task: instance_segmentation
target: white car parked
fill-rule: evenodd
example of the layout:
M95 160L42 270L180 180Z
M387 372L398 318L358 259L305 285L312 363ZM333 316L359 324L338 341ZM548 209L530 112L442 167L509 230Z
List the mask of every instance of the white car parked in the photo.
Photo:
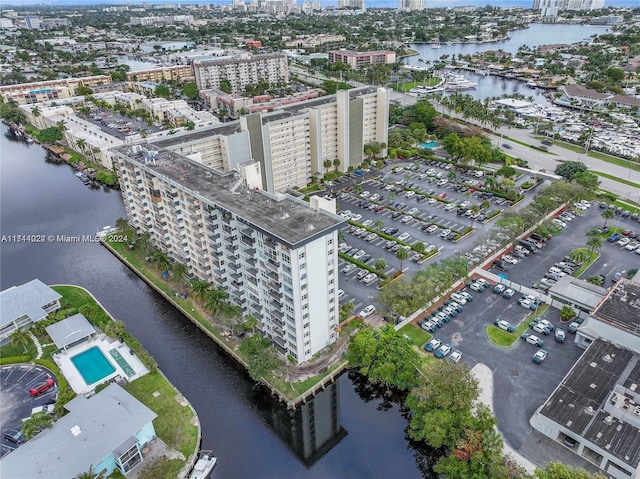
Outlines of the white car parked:
M375 313L376 309L373 305L369 305L359 312L357 316L358 316L363 319L368 317Z

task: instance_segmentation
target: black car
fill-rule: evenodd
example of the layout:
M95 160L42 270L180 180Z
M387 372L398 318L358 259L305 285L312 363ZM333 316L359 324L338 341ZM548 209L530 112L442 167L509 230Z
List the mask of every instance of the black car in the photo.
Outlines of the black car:
M11 442L15 444L20 445L26 442L26 438L22 432L18 430L8 430L8 431L4 433L4 438Z
M507 271L509 268L509 264L501 260L498 260L493 262L493 266L503 271Z
M387 229L387 234L391 235L395 235L398 231L398 228L392 227L391 227Z
M403 214L399 211L394 211L392 215L392 219L395 219L401 216Z
M453 232L452 232L448 234L446 238L448 240L453 240L457 237L457 233Z

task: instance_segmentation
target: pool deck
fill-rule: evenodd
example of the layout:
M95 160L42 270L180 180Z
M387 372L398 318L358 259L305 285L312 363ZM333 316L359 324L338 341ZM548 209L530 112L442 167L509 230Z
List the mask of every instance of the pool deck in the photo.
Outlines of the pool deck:
M100 334L73 347L59 352L53 355L53 359L58 366L71 387L76 394L87 394L92 392L96 386L103 382L118 377L122 378L130 382L148 373L149 371L135 354L130 354L130 347L116 339L110 338L104 334ZM75 356L97 346L110 364L115 368L114 372L93 384L87 385L80 373L70 359ZM116 349L129 366L133 369L133 373L130 377L125 370L115 361L109 351Z

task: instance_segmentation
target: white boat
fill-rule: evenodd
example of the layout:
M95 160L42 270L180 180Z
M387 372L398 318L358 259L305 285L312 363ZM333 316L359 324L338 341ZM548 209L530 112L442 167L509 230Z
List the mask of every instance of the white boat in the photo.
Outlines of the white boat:
M475 89L477 85L476 83L472 82L463 76L455 74L447 75L444 85L445 91L457 91L464 90Z
M537 85L533 80L529 80L526 84L528 86L532 88L537 88Z
M432 49L440 49L441 47L441 45L439 39L439 35L437 35L436 38L436 42L433 44L431 46Z
M198 453L199 457L195 465L189 476L189 479L205 479L209 477L215 466L217 462L217 458L213 456L212 451L208 450L203 450Z

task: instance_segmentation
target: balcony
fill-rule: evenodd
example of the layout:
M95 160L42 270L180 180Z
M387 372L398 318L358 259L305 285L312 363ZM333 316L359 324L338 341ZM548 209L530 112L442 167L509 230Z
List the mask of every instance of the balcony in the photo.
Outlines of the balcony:
M282 306L282 304L278 301L274 299L271 301L270 301L269 305L278 310L281 310Z

